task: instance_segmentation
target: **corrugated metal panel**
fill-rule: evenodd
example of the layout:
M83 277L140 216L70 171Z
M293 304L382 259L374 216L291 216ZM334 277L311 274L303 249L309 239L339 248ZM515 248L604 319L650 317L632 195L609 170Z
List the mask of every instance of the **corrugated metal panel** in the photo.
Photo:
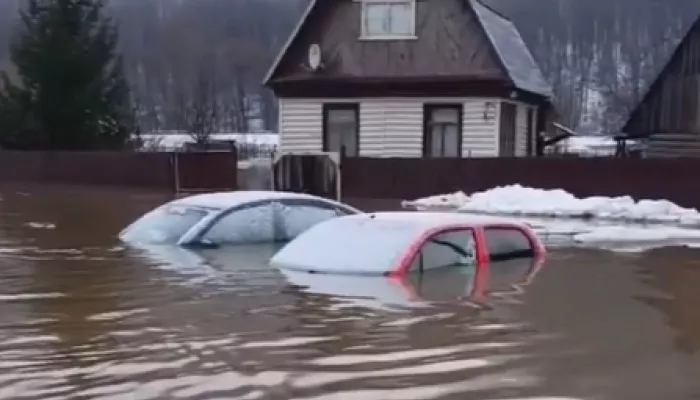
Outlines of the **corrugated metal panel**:
M280 141L279 148L281 152L317 152L322 151L322 101L315 100L279 98L279 127Z
M647 143L647 148L646 155L651 158L660 157L700 157L700 137L694 134L658 134L650 137Z
M463 118L463 136L462 151L463 157L493 157L498 156L498 134L499 128L498 123L500 112L500 102L494 100L476 99L469 99L464 101ZM491 116L485 120L484 115L486 108L486 102L492 101L496 107L495 110L491 111Z

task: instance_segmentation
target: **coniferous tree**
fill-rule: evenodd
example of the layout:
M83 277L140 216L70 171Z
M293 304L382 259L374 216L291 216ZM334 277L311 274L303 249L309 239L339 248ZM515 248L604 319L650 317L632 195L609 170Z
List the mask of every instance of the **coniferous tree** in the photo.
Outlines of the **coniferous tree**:
M0 76L0 140L3 146L9 148L55 150L77 150L121 148L129 137L131 112L129 90L123 74L121 58L117 52L118 36L116 25L103 14L103 0L28 0L27 6L21 12L21 24L11 48L11 58L19 77L13 81L6 75Z

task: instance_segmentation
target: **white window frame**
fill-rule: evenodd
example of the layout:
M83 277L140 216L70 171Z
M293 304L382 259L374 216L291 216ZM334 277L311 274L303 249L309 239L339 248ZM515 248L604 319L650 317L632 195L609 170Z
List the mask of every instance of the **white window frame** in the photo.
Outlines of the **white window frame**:
M416 28L416 17L417 5L416 7L417 0L354 0L361 3L360 40L408 40L417 39ZM392 4L390 3L402 4L409 3L411 7L411 33L407 34L389 35L367 35L365 22L367 10L365 6L373 4Z

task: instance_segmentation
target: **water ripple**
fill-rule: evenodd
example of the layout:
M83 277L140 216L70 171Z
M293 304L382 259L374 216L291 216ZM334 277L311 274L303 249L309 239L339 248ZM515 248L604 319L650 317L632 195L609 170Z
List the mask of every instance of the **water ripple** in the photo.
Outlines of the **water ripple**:
M0 399L24 400L79 399L112 400L228 399L293 400L579 400L583 399L622 400L689 398L700 392L693 360L677 348L700 348L693 320L699 281L696 252L685 256L693 268L674 268L665 255L654 273L637 274L643 254L610 260L597 254L565 253L528 285L503 282L500 291L486 294L479 304L447 295L447 286L464 295L463 284L447 278L433 286L441 301L420 301L396 307L377 307L376 299L353 299L298 289L264 262L271 249L248 249L242 258L235 252L192 252L181 249L137 250L119 245L112 236L142 209L111 217L132 201L107 198L96 204L73 206L77 198L43 201L40 196L3 197L4 213L0 218ZM30 221L55 221L55 229L35 229L26 225ZM30 215L23 207L29 200L39 203ZM683 307L672 289L682 287ZM660 288L649 288L655 279Z

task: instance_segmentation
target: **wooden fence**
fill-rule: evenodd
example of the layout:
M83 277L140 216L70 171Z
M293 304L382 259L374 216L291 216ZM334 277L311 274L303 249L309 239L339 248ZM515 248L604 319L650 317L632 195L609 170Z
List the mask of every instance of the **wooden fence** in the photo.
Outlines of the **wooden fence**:
M458 159L348 158L341 160L342 199L409 199L461 190L467 193L484 190L498 186L513 184L548 189L561 188L577 196L614 196L629 195L637 199L666 199L683 206L700 208L700 180L697 175L700 170L700 159L665 158L653 159L577 158L472 158Z
M152 152L82 152L0 151L0 182L19 182L116 186L173 191L199 191L233 189L237 189L237 158L235 152L202 153Z

